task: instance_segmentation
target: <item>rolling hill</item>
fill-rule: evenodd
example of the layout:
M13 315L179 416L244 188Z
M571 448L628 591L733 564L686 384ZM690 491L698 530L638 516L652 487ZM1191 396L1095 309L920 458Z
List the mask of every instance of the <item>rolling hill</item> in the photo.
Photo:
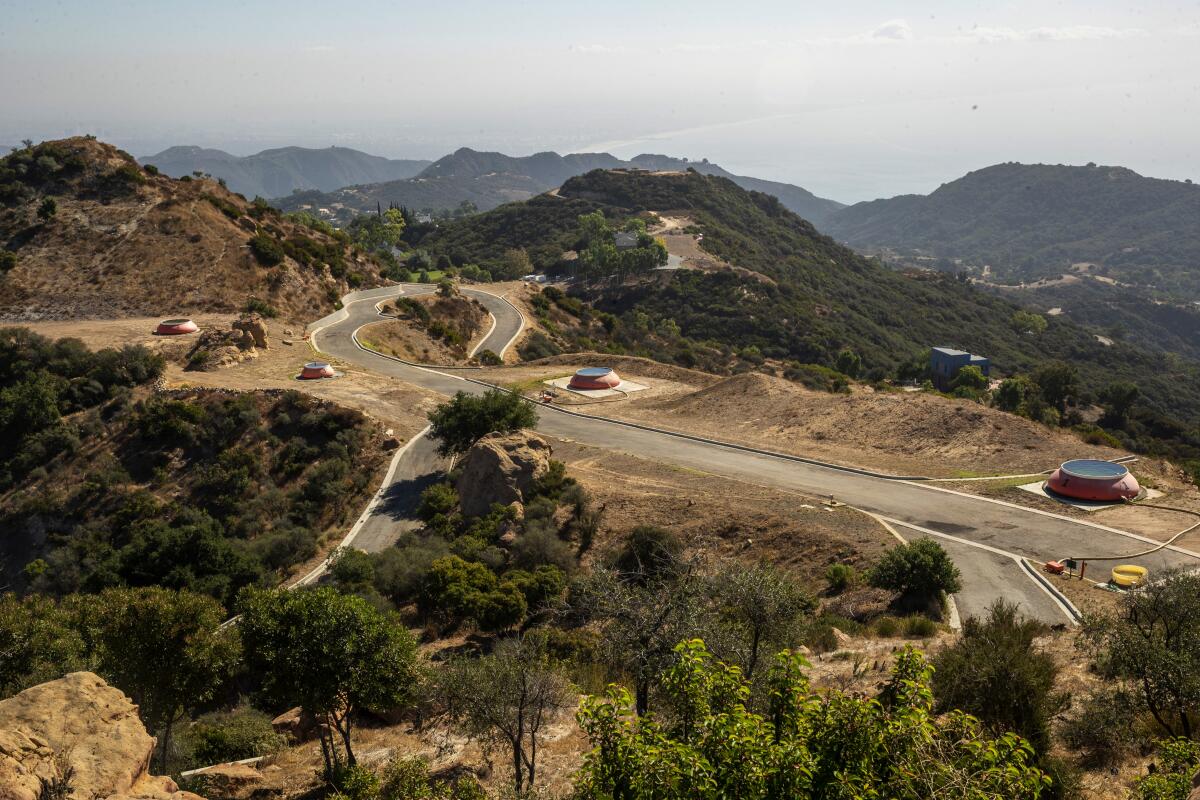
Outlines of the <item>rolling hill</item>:
M236 312L254 297L287 318L307 321L323 314L349 287L378 282L379 264L355 252L344 241L289 221L264 203L249 203L211 180L174 179L140 167L129 154L90 138L82 137L40 144L0 158L0 252L4 273L0 280L0 316L8 320L84 317L110 318L137 315L170 316L191 311Z
M354 184L381 182L411 177L430 164L425 160L389 159L342 147L316 148L286 147L266 150L250 156L238 157L220 150L188 146L175 146L156 154L139 159L141 163L154 165L162 172L173 177L181 177L198 171L226 181L228 188L249 198L257 196L268 198L288 195L295 191L311 190L330 191Z
M552 268L553 255L574 246L580 234L572 222L579 214L601 209L614 222L644 211L687 215L704 235L702 248L744 272L680 270L618 285L601 284L572 292L592 308L590 325L576 346L644 356L718 372L754 369L768 360L784 371L808 364L833 367L842 348L851 348L861 357L866 375L895 375L932 345L951 345L990 356L996 374L1027 372L1053 359L1075 364L1086 388L1094 392L1119 379L1137 382L1153 409L1196 423L1200 418L1200 368L1195 361L1148 352L1119 342L1106 346L1089 330L1062 316L1049 316L1045 332L1031 336L1012 323L1018 306L945 273L891 270L825 236L770 195L744 190L728 179L696 173L661 174L599 170L568 180L555 196L541 196L442 226L419 246L486 266L499 262L507 248L524 247L538 267Z
M1074 264L1089 263L1093 271L1111 279L1153 290L1158 295L1184 300L1200 300L1200 186L1185 182L1148 178L1121 167L1005 163L974 171L925 195L908 195L855 204L831 215L821 224L824 231L860 250L886 253L904 262L981 274L987 265L989 279L1009 283L1034 280L1069 272Z
M625 162L607 153L559 155L550 151L521 158L463 148L437 161L412 178L368 185L351 186L332 192L307 192L280 198L277 202L285 210L312 210L324 208L343 223L355 214L390 205L435 211L455 208L467 201L480 210L489 210L505 203L525 199L558 187L566 180L594 169L631 169L655 171L682 171L691 168L701 173L725 177L746 188L770 193L778 197L786 207L807 219L822 220L842 206L835 201L820 198L798 186L733 175L708 161L695 162L658 155L643 154Z

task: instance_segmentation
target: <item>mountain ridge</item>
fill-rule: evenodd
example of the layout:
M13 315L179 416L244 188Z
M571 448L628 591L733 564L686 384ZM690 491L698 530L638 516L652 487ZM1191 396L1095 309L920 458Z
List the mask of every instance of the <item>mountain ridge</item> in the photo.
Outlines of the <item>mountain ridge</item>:
M250 198L283 196L298 190L315 190L329 191L353 184L392 180L412 176L429 165L430 161L409 159L390 159L343 147L309 148L291 146L269 149L247 156L237 156L218 149L184 145L170 147L156 154L138 159L140 163L152 165L171 177L181 177L199 171L224 180L230 189Z
M1125 167L1096 165L1078 166L1007 162L972 171L926 195L912 194L854 204L831 214L822 225L823 230L843 242L866 252L885 252L902 260L982 275L986 265L990 279L1014 283L1057 276L1082 263L1094 264L1106 277L1158 290L1161 294L1200 298L1200 227L1200 186L1184 181L1149 178Z
M727 178L746 188L775 194L791 210L808 219L820 220L842 207L841 203L816 196L801 187L762 179L735 175L706 160L695 162L663 155L643 154L625 161L607 153L574 153L563 155L550 151L524 156L512 156L492 151L479 151L463 147L434 162L412 178L368 185L348 186L333 192L305 192L277 199L277 203L285 210L316 210L326 207L338 221L345 222L354 214L388 205L435 210L452 209L465 202L471 203L479 210L486 211L508 202L527 199L537 194L555 189L567 180L595 169L639 169L657 171L682 171L691 168L699 172Z

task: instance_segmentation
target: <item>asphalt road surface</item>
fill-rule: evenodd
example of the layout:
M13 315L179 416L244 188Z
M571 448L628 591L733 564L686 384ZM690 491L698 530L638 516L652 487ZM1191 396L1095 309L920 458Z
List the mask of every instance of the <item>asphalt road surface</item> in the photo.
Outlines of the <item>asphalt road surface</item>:
M999 596L1018 604L1027 614L1053 624L1073 621L1062 603L1021 569L1015 557L1026 557L1038 562L1072 556L1118 556L1147 549L1147 540L1129 533L1002 502L952 492L928 484L882 478L645 429L539 406L538 430L544 434L740 480L837 500L876 514L899 526L907 539L931 536L945 546L964 576L964 589L956 598L962 616L981 614ZM343 320L324 320L311 326L314 347L336 357L448 396L458 391L482 393L487 387L470 381L470 373L450 374L403 363L357 347L352 334L360 327L378 319L374 304L399 292L397 286L357 293L345 306ZM396 501L357 538L354 545L370 550L389 546L410 523L403 510L438 466L431 442L414 442L387 492L395 492ZM521 330L521 315L503 299L478 290L463 289L488 307L498 322L484 343L499 355ZM1175 566L1198 566L1200 555L1170 547L1136 560L1153 572ZM1093 562L1091 570L1106 571L1117 562ZM407 294L428 291L430 287L404 287Z

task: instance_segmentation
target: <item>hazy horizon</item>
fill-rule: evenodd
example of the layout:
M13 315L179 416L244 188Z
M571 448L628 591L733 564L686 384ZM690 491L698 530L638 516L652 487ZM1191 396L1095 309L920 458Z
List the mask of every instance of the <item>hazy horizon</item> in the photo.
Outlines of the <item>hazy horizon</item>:
M768 1L731 8L707 3L662 3L649 10L623 0L598 8L537 2L513 9L471 1L446 9L364 1L347 14L313 2L210 2L90 4L69 0L53 5L0 1L1 145L90 132L141 157L177 144L216 147L240 156L278 146L345 146L392 158L437 158L462 146L508 153L607 151L625 158L644 152L710 160L736 173L793 183L842 202L928 191L969 171L1003 161L1118 164L1156 178L1200 178L1200 3L1132 8L1110 3L864 3L847 10Z

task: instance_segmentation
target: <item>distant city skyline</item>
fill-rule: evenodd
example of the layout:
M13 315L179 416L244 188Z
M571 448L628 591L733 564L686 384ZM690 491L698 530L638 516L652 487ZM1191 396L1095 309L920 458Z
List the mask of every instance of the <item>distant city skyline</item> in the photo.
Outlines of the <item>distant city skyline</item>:
M599 7L574 3L489 4L470 0L449 6L366 0L345 11L317 2L175 2L0 2L0 145L90 132L143 157L175 144L214 147L242 155L277 146L346 146L389 157L434 159L463 146L508 153L606 151L625 158L644 152L709 160L740 174L790 182L843 202L928 191L971 170L1004 161L1120 164L1152 177L1200 179L1200 4L1035 3L863 2L840 10L813 3L752 2L733 7L704 2L640 4L618 0Z

